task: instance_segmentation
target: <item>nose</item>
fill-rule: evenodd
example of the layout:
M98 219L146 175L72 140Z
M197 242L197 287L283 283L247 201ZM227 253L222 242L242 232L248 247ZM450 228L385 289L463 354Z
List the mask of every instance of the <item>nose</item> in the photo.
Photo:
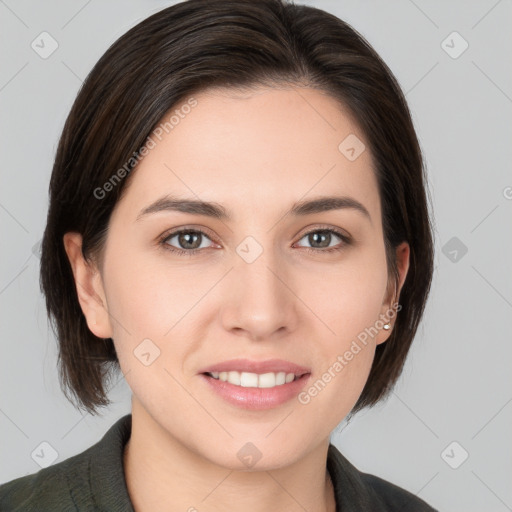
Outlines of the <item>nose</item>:
M254 341L259 341L281 336L288 332L295 330L298 322L298 308L300 301L294 292L293 277L290 271L286 269L283 260L275 256L270 249L266 249L252 262L241 252L234 257L234 266L224 284L223 303L221 307L221 316L223 327L228 331L245 336Z

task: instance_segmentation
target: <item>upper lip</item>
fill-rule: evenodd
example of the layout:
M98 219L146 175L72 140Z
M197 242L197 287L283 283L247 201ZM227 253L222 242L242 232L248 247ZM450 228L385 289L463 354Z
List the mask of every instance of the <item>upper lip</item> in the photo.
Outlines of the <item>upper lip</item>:
M229 371L236 371L263 374L263 373L272 372L279 373L277 372L293 373L298 376L305 374L310 373L310 370L297 364L287 361L279 359L273 359L262 361L253 361L246 359L234 359L217 363L202 369L199 373L205 373Z

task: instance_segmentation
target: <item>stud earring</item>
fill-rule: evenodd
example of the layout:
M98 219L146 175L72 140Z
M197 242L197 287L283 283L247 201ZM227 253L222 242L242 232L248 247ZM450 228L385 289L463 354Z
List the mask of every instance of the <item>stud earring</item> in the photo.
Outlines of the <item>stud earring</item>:
M383 329L388 330L391 328L391 325L388 323L383 325Z

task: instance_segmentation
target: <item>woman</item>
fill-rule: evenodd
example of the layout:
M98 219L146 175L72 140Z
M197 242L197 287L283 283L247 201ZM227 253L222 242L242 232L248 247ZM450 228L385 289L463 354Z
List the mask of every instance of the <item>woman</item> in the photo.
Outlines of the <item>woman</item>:
M85 80L66 122L56 156L50 187L50 207L42 245L41 284L59 342L61 379L68 397L91 414L107 404L106 383L119 367L133 392L131 414L120 419L97 444L76 456L0 487L1 510L215 511L228 510L387 511L434 510L416 496L377 477L358 471L330 442L330 432L346 417L385 398L398 378L423 312L432 280L433 246L421 152L406 103L394 76L367 42L347 24L322 10L275 1L225 0L214 2L190 0L162 10L131 29L106 52Z

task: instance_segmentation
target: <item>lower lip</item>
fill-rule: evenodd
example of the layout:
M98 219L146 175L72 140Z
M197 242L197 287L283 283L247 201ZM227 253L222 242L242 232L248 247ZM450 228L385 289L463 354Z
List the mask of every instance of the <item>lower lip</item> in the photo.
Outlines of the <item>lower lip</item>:
M242 387L211 377L205 374L200 375L213 390L228 402L241 408L253 410L261 410L274 408L287 402L297 396L304 387L309 379L310 374L305 374L292 382L270 388Z

